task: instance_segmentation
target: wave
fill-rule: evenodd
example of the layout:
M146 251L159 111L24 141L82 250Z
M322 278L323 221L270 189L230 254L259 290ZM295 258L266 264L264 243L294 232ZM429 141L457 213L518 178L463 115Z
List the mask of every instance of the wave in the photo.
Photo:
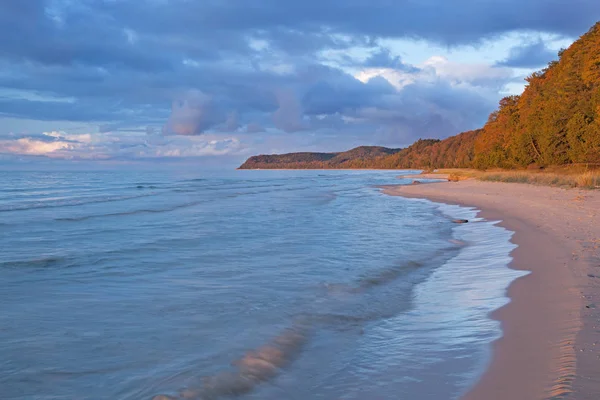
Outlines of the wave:
M120 212L112 213L90 215L78 217L74 217L56 218L55 221L70 222L74 222L83 221L91 219L110 217L127 216L141 214L152 214L169 212L184 208L192 207L201 204L208 202L209 200L204 199L204 200L195 201L164 208L154 209L144 209ZM256 191L254 192L236 192L224 196L224 198L233 198L245 195L258 194L271 192L269 191ZM151 194L145 195L130 197L132 198L150 196ZM303 188L293 189L291 190L302 190Z
M30 188L12 188L10 189L0 189L0 192L6 192L10 193L15 192L23 192L31 190Z
M360 293L375 287L385 285L394 281L424 267L429 264L436 264L436 260L443 258L449 258L451 254L460 248L466 246L465 242L451 241L448 242L452 245L435 250L426 260L409 260L386 268L375 270L368 274L364 274L357 279L354 285L334 284L325 284L326 290L331 294L343 292L352 293Z
M404 264L381 270L370 275L364 276L359 280L358 284L359 285L352 290L360 291L392 282L400 277L417 269L425 265L421 262L413 261L409 261Z
M11 193L2 193L0 190L0 201L5 203L18 204L22 207L26 207L30 205L44 205L41 203L57 203L61 200L75 200L96 199L106 197L133 196L138 196L138 193L133 193L132 190L138 189L158 189L158 185L145 184L139 183L134 185L129 184L125 185L121 184L115 185L111 185L107 184L102 187L76 186L60 187L34 188L29 188ZM6 210L11 207L5 207Z
M32 204L23 204L0 207L0 212L5 212L22 211L34 209L56 208L67 207L71 207L92 204L123 201L145 197L154 195L154 193L148 193L146 194L127 196L112 196L99 198L85 199L79 198L64 200L64 202L52 203L37 202Z
M225 371L212 376L205 377L201 379L202 384L197 387L192 386L182 390L176 395L167 395L163 394L155 396L151 400L171 400L182 399L193 400L216 399L222 397L239 396L251 392L255 387L276 377L282 369L289 365L298 355L307 342L312 328L311 324L304 320L299 320L291 327L286 329L272 340L266 344L254 350L248 352L242 357L236 360L232 364L236 369L232 371Z
M197 178L195 179L191 179L178 181L181 182L200 182L208 180L204 178Z
M186 193L197 192L200 190L207 191L233 191L247 189L251 189L270 188L283 186L285 185L265 185L243 186L237 186L225 183L219 185L199 186L174 186L173 189L174 192L182 193ZM268 193L273 190L268 190L266 191L257 191L253 193ZM239 192L241 194L245 192Z
M249 393L257 386L274 378L287 366L294 360L308 340L309 336L320 326L340 328L348 327L352 328L361 327L367 322L377 319L389 317L388 313L377 310L370 310L366 313L350 314L331 312L324 312L304 313L296 316L294 326L285 330L271 341L255 350L250 351L231 364L237 368L233 371L225 371L212 376L202 378L202 384L197 387L192 386L182 390L176 395L161 394L153 397L152 400L176 400L185 399L192 400L217 399L223 397L234 397ZM354 286L334 285L327 285L329 295L338 290L352 295L355 299L360 299L359 295L368 289L387 284L410 272L425 266L422 262L409 261L401 265L379 271L358 280ZM320 303L318 308L334 310L339 298L335 296L329 296L329 305ZM345 299L347 304L353 308L357 303Z
M44 268L53 267L62 264L69 261L66 257L43 257L41 258L37 258L26 260L8 261L0 262L0 268Z
M136 215L141 214L153 214L169 212L184 208L191 207L207 202L204 200L202 201L196 201L188 203L181 204L174 206L166 208L158 209L146 209L127 211L114 213L98 214L83 216L79 217L59 218L55 219L55 221L70 222L76 222L83 221L91 219L111 217L126 216Z
M174 189L173 191L177 193L188 193L195 192L198 190L194 189Z

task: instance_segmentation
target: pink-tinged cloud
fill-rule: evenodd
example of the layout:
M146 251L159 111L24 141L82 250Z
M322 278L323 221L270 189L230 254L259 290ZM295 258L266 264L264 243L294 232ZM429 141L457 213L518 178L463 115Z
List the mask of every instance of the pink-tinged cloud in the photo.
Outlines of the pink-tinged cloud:
M44 156L49 158L98 160L113 159L166 158L216 156L234 155L239 154L245 150L245 146L238 138L207 134L200 137L196 136L162 136L139 134L125 135L103 134L69 134L62 132L49 132L41 135L0 140L0 154L6 154L24 156Z
M48 142L27 138L21 138L16 140L4 140L0 141L0 153L4 153L22 155L35 155L37 156L42 155L50 157L54 156L59 157L58 152L62 150L70 150L75 148L75 144L67 142L59 141Z
M210 114L209 110L210 104L210 98L200 91L196 90L191 90L172 102L172 107L171 114L163 130L164 135L198 135L204 132L210 125Z

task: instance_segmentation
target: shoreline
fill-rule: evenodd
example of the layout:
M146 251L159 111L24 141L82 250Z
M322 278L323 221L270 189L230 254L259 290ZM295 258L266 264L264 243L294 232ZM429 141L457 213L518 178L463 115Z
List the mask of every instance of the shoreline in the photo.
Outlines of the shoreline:
M600 398L600 318L600 314L595 306L600 307L600 192L544 187L522 184L470 181L429 183L421 185L396 185L383 187L383 193L412 198L423 198L436 202L478 208L478 216L490 220L500 220L499 225L515 233L511 241L519 247L510 252L513 260L508 267L532 273L512 281L507 291L510 303L492 313L490 317L501 322L502 337L492 343L492 360L480 379L462 399L469 400L484 400L570 398L581 400Z

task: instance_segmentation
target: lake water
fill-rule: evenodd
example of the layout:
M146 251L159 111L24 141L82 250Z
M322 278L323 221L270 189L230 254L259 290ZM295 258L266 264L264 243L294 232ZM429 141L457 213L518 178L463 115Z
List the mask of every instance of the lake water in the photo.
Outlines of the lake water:
M511 233L492 222L475 219L476 210L384 195L375 185L410 182L396 179L402 171L238 171L197 173L109 171L105 172L0 172L0 397L7 400L106 399L150 399L157 395L203 399L456 399L473 385L489 363L490 343L500 335L499 324L487 314L506 303L505 289L521 273L508 269ZM452 224L452 217L472 220L467 225Z

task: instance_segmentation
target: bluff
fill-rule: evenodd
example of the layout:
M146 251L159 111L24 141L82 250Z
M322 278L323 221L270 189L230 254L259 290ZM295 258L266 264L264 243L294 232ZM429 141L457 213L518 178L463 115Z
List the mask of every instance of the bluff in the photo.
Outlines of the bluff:
M307 152L293 153L277 155L260 155L251 157L238 169L336 169L369 168L379 160L396 153L401 150L375 146L361 146L345 152L329 153Z

